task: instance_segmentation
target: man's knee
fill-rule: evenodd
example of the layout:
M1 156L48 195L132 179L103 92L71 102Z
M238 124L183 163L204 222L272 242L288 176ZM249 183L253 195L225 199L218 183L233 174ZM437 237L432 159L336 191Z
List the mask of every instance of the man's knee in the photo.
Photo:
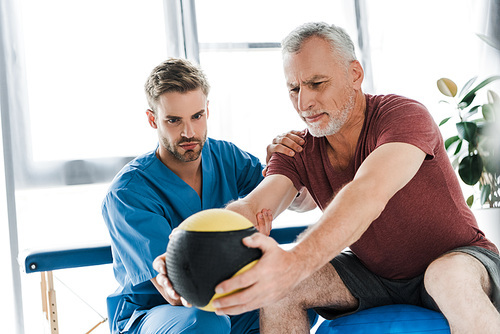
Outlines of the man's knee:
M219 333L230 333L231 324L228 316L219 316L211 312L207 312L194 308L190 308L179 306L163 305L151 309L141 323L141 329L148 333L168 334L173 333L198 333L202 332Z
M293 290L288 293L283 299L276 303L273 307L281 310L286 313L290 309L296 309L305 310L317 307L328 306L335 306L343 309L345 308L349 309L357 306L358 301L351 293L343 282L335 269L331 264L327 264L322 268L302 282Z
M469 291L476 289L481 289L489 295L490 287L489 277L484 265L472 256L464 253L454 252L442 256L431 263L425 272L424 281L425 288L431 296L435 297L436 294L452 289L455 291L458 289L466 289Z

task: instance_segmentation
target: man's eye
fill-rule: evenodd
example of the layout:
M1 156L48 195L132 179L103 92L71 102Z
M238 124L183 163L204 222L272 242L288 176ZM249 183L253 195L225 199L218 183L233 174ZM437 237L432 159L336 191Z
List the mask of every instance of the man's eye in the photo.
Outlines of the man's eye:
M313 82L312 85L313 88L317 88L318 87L325 82Z
M294 88L290 88L289 91L291 93L298 93L299 91L299 87L292 87Z
M168 119L167 122L169 124L175 124L179 122L179 119Z
M198 119L202 118L203 114L197 114L193 116L193 119Z

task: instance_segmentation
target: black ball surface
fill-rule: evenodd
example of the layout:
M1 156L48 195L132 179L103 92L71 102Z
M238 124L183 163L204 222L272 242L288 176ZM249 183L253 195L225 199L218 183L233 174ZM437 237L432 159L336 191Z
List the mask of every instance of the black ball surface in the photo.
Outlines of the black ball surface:
M223 281L250 269L262 255L261 250L246 247L242 242L243 238L257 232L250 221L238 213L223 209L212 209L199 212L189 217L179 225L172 234L167 249L166 262L168 277L172 284L175 291L195 307L208 311L215 311L211 303L215 299L223 295L215 294L215 286Z

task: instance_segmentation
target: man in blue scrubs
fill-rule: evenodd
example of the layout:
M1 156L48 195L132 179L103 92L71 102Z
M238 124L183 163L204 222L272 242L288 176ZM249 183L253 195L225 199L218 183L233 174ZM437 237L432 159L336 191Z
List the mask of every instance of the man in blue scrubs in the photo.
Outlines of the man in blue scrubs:
M158 132L159 144L155 150L138 157L123 168L114 179L102 204L102 213L112 240L113 263L115 276L120 285L119 289L107 299L111 333L259 333L259 321L257 311L229 317L182 306L182 300L170 297L156 281L157 272L152 268L153 260L159 255L164 253L171 233L184 219L201 210L224 207L227 203L246 195L262 181L263 166L257 158L241 150L230 142L207 138L208 99L209 85L203 73L198 67L183 59L169 59L155 68L146 82L145 89L149 105L147 115L149 123ZM271 219L264 210L260 221ZM274 146L274 150L284 150L283 146ZM297 149L298 145L291 143L289 147Z

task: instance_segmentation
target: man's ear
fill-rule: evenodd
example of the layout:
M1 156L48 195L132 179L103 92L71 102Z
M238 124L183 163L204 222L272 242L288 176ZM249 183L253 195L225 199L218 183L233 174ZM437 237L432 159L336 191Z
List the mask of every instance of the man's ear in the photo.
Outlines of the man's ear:
M350 67L350 72L352 76L352 83L354 88L359 90L364 79L364 71L359 61L355 60L351 62Z
M146 113L147 115L148 121L151 127L155 129L157 129L156 118L154 111L150 110L152 109L147 109Z
M209 116L209 102L207 99L206 106L206 110L207 120Z

